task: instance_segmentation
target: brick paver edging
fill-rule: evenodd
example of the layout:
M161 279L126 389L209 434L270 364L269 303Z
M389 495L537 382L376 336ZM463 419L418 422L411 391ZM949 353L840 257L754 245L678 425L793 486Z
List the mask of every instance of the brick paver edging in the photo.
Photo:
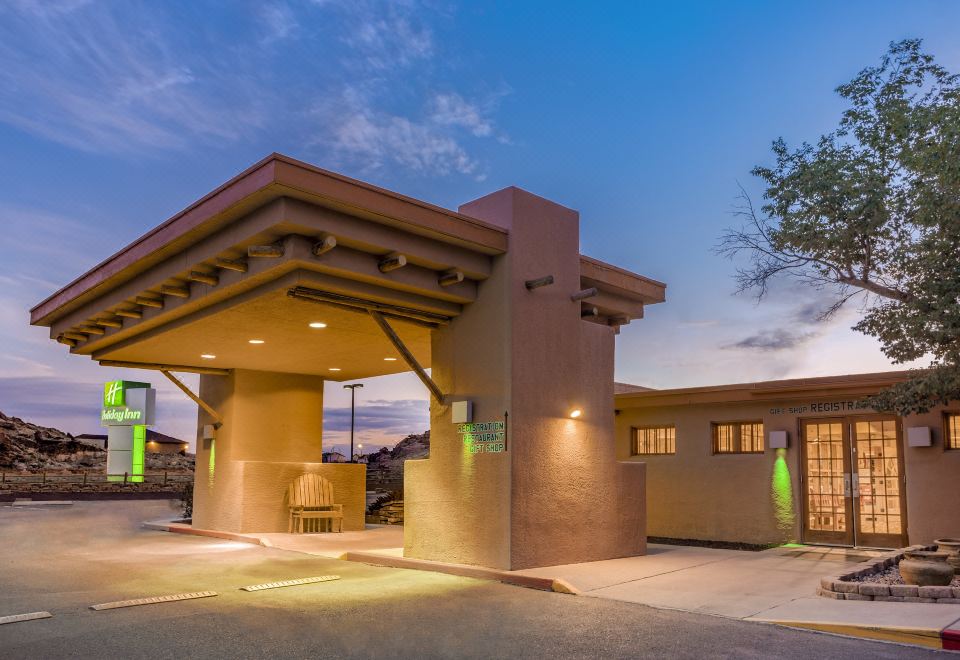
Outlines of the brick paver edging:
M816 595L832 599L845 600L908 602L960 604L960 588L947 586L891 585L866 582L855 582L855 578L861 577L880 572L899 563L904 557L906 551L921 550L935 550L936 546L915 545L873 558L838 574L822 577Z

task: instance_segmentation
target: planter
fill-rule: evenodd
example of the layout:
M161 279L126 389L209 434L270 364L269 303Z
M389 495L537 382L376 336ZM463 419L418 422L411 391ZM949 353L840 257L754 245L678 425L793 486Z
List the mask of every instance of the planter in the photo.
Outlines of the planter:
M939 539L935 541L938 547L938 552L948 552L947 563L953 567L955 574L960 575L960 539L954 538L948 538L946 539Z
M953 566L946 562L948 554L944 552L920 551L905 551L905 558L899 562L899 571L904 582L909 585L928 586L946 586L951 584L954 574Z

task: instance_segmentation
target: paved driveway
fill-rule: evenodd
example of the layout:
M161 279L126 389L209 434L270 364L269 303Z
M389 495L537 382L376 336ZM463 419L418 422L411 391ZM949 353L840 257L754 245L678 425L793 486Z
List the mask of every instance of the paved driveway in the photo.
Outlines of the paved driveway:
M228 657L592 657L751 657L912 658L935 657L932 651L856 640L708 616L656 609L628 603L543 592L434 573L376 567L240 543L142 530L139 521L160 518L171 511L165 502L85 502L62 508L0 509L0 616L47 609L54 618L0 626L0 656L14 658L105 657L141 658ZM97 612L88 608L94 603L199 590L217 590L218 597ZM340 581L250 593L237 590L242 585L325 574L339 574Z

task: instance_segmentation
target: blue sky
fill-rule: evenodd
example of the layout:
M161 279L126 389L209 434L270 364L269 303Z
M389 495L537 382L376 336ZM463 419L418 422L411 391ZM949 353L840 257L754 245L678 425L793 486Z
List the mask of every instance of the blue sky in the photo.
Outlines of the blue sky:
M834 128L842 107L832 89L881 57L890 41L917 36L950 69L960 72L960 2L717 2L543 3L296 0L253 2L100 2L93 0L8 0L0 4L0 333L0 410L76 432L96 431L99 383L120 374L68 353L26 322L28 307L271 151L277 151L450 208L507 185L517 185L581 211L583 252L668 283L668 301L625 329L618 340L617 379L657 387L892 369L873 341L849 331L858 313L855 306L826 326L811 321L820 293L784 282L763 305L732 294L734 265L710 253L721 230L731 222L739 182L757 199L761 190L748 171L769 159L769 144L780 135L793 145ZM360 437L369 444L393 441L427 427L426 393L414 378L404 375L371 381L361 393ZM152 379L161 389L159 430L184 437L193 435L195 409L180 393ZM338 386L327 387L327 439L343 441L348 400Z

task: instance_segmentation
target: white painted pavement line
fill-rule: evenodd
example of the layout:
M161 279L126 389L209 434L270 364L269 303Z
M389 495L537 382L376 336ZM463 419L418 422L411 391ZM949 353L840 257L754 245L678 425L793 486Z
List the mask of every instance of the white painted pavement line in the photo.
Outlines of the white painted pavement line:
M99 611L104 610L135 606L170 602L218 596L217 592L211 591L200 591L187 593L160 596L104 603L90 606L90 609Z
M274 582L241 587L240 589L248 592L285 587L339 580L341 576L335 575L320 576Z
M44 611L37 612L4 616L0 617L0 625L25 621L49 618L53 616L51 613Z

